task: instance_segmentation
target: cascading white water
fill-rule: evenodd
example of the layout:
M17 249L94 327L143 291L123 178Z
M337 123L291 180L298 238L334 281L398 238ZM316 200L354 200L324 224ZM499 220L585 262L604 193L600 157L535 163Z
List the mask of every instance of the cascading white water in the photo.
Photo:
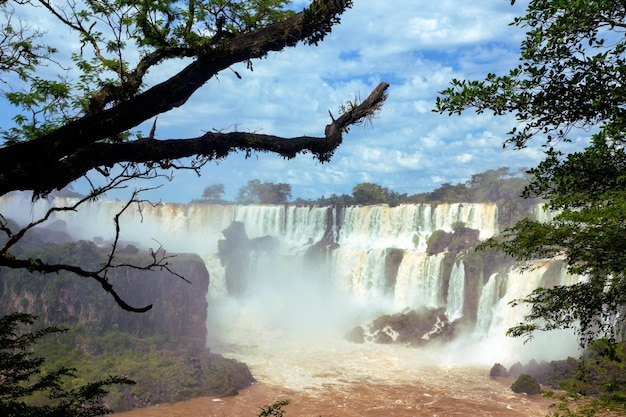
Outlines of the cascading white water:
M476 331L486 336L489 331L493 318L494 308L499 299L500 286L502 274L498 273L493 273L489 278L483 288L480 295L477 313L477 320Z
M465 269L462 261L458 261L453 264L449 284L446 311L447 317L452 321L460 319L463 314L465 287Z
M540 286L543 276L547 269L545 266L540 266L523 272L518 269L514 269L497 273L492 275L482 291L479 304L477 324L477 331L487 336L487 337L502 334L509 328L516 324L520 321L521 316L512 316L509 312L512 308L508 305L513 300L521 298L527 295ZM524 314L527 310L520 306L519 312Z
M277 251L269 258L258 254L250 296L264 299L261 308L266 312L277 308L273 316L294 321L304 308L309 316L336 321L344 314L354 322L382 312L397 312L406 308L429 307L444 307L449 319L460 319L465 312L465 269L462 261L455 261L448 279L443 276L444 252L429 256L426 252L428 238L438 229L451 233L456 222L461 222L468 228L479 230L481 240L498 233L498 214L496 204L410 204L393 207L382 206L346 207L340 212L334 207L302 207L279 205L192 205L162 204L154 206L144 204L141 209L133 206L121 216L122 239L144 247L165 247L168 252L195 252L203 258L211 275L210 295L214 301L226 298L225 272L218 257L218 240L223 239L222 231L234 221L242 222L249 239L270 235L278 242ZM531 273L519 276L515 271L505 271L491 276L483 286L478 304L476 333L488 338L501 336L507 326L517 323L522 316L507 305L509 301L526 295L541 283L543 271L538 269ZM64 220L74 235L80 239L112 238L114 232L112 218L123 207L123 202L110 200L86 203L78 212L58 212L50 220ZM33 205L23 194L10 194L0 198L0 211L6 217L24 223L41 216L50 205L68 205L76 200L57 198L52 201L40 200ZM305 262L303 254L324 239L336 245L323 260L314 265ZM347 314L349 308L356 308L359 313Z
M433 256L429 256L425 253L421 253L414 251L406 253L399 268L398 273L395 291L395 306L400 310L407 308L412 308L422 306L433 308L441 307L444 303L443 291L444 293L442 274L441 268L444 254L442 253Z
M493 204L457 204L441 204L433 206L429 204L410 204L394 207L380 206L346 207L343 223L339 234L338 243L342 246L370 248L398 248L425 252L427 239L436 230L452 231L452 226L458 222L464 223L466 227L480 230L480 239L485 239L497 233L497 206Z
M385 288L384 260L385 256L384 250L376 249L368 251L364 251L356 249L345 249L336 251L336 256L333 257L334 271L334 276L333 280L336 284L336 286L360 302L366 302L373 299L375 300L384 296Z

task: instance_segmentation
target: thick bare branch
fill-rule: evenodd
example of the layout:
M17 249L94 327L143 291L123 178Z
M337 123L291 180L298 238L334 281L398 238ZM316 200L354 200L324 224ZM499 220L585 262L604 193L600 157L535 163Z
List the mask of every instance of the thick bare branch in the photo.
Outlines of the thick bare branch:
M53 189L40 184L42 177L36 173L42 165L53 165L70 156L83 147L116 136L161 113L166 112L185 103L194 92L217 73L237 63L265 56L268 52L281 50L304 40L317 42L328 32L339 16L352 2L344 0L316 0L304 11L282 21L235 37L224 44L208 47L200 51L196 60L170 79L126 100L107 110L87 115L37 139L0 149L0 195L12 190L34 190L42 194Z
M23 176L4 170L0 166L0 175L12 175L12 181L8 184L0 179L0 194L17 189L51 190L55 188L61 188L72 181L82 176L90 170L100 166L112 166L121 162L137 163L177 159L193 156L204 156L207 160L222 159L234 151L255 152L272 152L286 158L293 158L299 153L311 152L320 162L327 162L342 141L342 134L349 126L369 117L379 109L386 97L386 91L389 85L383 82L374 89L367 99L325 127L325 137L316 137L304 136L292 138L284 138L275 136L241 132L221 133L212 132L196 138L184 139L157 140L149 138L123 143L95 143L78 149L74 154L58 160L40 160L36 171Z

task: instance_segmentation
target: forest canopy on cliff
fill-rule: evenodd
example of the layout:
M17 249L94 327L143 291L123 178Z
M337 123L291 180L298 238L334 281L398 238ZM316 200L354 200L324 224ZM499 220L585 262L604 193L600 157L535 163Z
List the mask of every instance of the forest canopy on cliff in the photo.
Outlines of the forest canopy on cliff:
M293 202L288 200L291 195L291 185L286 183L274 183L258 180L251 180L245 185L241 187L234 201L228 201L221 198L225 191L225 184L213 184L206 187L201 198L190 202L195 203L214 204L227 203L248 204L252 203L269 204L282 204L286 203L324 206L329 205L365 205L386 204L393 206L400 204L427 203L499 203L506 204L511 201L520 200L525 187L529 184L530 177L524 168L512 172L509 167L501 167L472 175L469 180L455 184L445 183L431 191L412 195L397 192L380 184L369 182L359 183L353 186L351 194L323 196L313 199L296 198Z

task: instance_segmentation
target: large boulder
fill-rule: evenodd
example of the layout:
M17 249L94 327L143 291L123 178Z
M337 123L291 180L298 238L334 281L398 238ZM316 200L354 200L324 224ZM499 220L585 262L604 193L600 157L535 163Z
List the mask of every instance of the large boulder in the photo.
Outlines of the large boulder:
M349 332L345 335L345 339L350 342L354 343L358 343L360 344L365 343L365 331L362 326L356 326Z
M509 375L507 370L503 365L499 363L495 363L491 369L490 372L490 377L494 378L499 377L506 377Z
M433 340L442 340L451 338L454 334L454 325L449 322L445 314L445 309L441 308L434 309L423 307L416 310L414 309L404 312L391 315L384 315L374 320L371 324L367 326L366 339L373 342L387 344L393 343L417 346L426 344ZM354 330L349 334L353 337L346 337L350 340L355 338L356 334Z

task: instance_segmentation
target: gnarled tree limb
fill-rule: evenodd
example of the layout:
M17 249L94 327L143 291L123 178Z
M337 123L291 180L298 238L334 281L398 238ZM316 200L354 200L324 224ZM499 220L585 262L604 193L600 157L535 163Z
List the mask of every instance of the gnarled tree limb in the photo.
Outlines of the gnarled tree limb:
M390 84L382 82L372 92L367 99L325 127L325 137L302 136L293 138L285 138L254 133L237 132L223 133L211 132L196 138L161 140L146 138L134 141L118 143L96 142L79 148L71 154L59 159L46 158L38 161L35 171L23 172L20 166L11 169L7 166L0 165L0 195L12 190L25 190L48 191L62 187L84 175L91 169L101 166L110 166L124 162L140 163L163 160L171 160L194 156L201 156L209 160L221 159L235 151L273 152L286 158L293 158L299 153L310 152L321 162L328 161L342 140L342 134L348 127L369 117L379 110L386 97L386 91Z
M195 60L173 77L103 111L86 115L36 139L0 149L0 195L17 190L33 190L37 194L44 194L67 184L68 175L55 181L49 177L64 159L71 158L87 146L114 137L135 127L146 120L184 104L192 94L217 73L237 63L264 56L271 51L278 51L302 41L318 42L329 32L331 27L352 2L344 0L314 0L309 8L280 22L239 35L217 46L207 47L199 52Z

